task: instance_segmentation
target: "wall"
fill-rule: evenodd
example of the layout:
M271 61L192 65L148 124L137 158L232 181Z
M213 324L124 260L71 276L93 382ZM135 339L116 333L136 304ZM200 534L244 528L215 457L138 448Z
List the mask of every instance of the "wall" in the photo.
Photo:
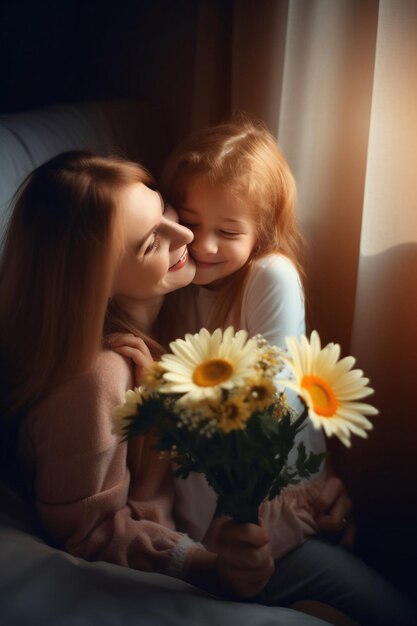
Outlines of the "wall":
M1 0L0 5L0 114L25 110L51 103L85 100L131 97L148 100L160 109L175 142L189 131L193 102L194 67L196 51L196 27L199 16L200 2L191 0L120 0L113 5L99 0Z

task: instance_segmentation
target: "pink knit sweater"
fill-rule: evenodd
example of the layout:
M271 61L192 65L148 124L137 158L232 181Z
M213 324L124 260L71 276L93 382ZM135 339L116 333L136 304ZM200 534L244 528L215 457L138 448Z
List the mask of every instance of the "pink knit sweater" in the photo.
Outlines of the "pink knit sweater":
M190 555L197 545L186 535L175 531L171 513L174 491L169 462L161 460L157 452L151 448L151 436L133 439L128 443L121 443L112 432L111 409L124 401L125 391L133 386L131 367L123 357L111 351L102 351L92 371L76 378L62 386L28 413L22 429L22 457L34 482L38 513L45 529L52 540L71 554L90 560L102 560L142 570L162 572L181 577L185 575Z

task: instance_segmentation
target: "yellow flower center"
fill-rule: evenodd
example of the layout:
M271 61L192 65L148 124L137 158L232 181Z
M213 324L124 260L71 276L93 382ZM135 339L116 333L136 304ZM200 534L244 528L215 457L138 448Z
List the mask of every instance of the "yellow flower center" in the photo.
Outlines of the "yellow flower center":
M262 402L268 395L268 390L264 387L260 385L255 385L251 387L251 394L254 399Z
M244 429L246 421L250 416L247 406L240 400L237 398L233 400L230 400L219 407L218 420L218 425L220 430L227 433L234 430Z
M232 364L227 360L219 358L214 358L212 359L208 359L199 364L193 373L193 381L197 386L208 387L218 385L230 378L233 372Z
M309 376L304 376L301 383L301 387L305 388L308 392L312 400L315 412L320 415L326 417L333 417L339 406L339 403L332 389L328 383L318 376L311 375Z

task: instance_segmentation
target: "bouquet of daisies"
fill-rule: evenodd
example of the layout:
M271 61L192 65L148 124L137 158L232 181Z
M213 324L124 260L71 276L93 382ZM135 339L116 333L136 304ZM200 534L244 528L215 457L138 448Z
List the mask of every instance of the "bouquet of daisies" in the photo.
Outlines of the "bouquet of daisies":
M124 439L155 431L158 449L172 458L177 476L185 478L192 472L202 472L217 495L216 515L229 515L237 522L257 522L259 505L265 500L274 498L284 488L318 471L324 455L307 453L303 443L298 444L294 462L290 465L287 458L295 446L296 435L310 418L315 427L323 427L327 435L335 434L349 447L351 432L365 437L372 425L365 416L378 413L372 406L356 401L372 393L360 370L351 370L355 360L350 357L340 360L340 347L333 343L321 349L319 335L313 332L310 343L304 336L299 343L293 338L287 339L288 351L284 352L268 343L259 336L249 339L245 330L236 332L230 327L223 332L219 328L211 334L205 329L170 343L172 354L165 354L146 371L142 386L127 392L125 404L114 410L114 430ZM299 416L287 403L282 388L293 388L302 400L304 409ZM280 391L274 384L275 377L285 369L293 374L291 378L280 380Z

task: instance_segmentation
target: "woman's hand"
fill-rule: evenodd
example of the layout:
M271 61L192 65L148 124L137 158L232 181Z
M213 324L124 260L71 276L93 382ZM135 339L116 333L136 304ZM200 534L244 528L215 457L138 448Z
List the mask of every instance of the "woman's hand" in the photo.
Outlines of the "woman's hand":
M143 339L140 338L130 333L124 333L118 332L107 335L104 342L107 347L124 356L131 359L134 363L135 383L136 387L140 385L142 381L143 371L153 363L153 359L149 349Z
M220 528L217 540L217 554L201 549L195 550L191 558L190 566L187 576L189 582L219 596L224 596L234 599L248 599L257 595L266 585L275 569L269 546L268 538L265 528L252 524L241 524L231 521L227 521Z
M314 504L315 516L315 520L321 533L347 547L351 547L353 543L355 534L355 527L353 523L351 514L352 502L342 482L339 478L332 476L326 480L325 484L321 493Z
M221 586L227 589L233 597L244 598L250 598L255 596L264 588L274 571L274 563L270 551L269 540L265 527L252 524L241 524L231 521L227 521L220 528L217 540L218 546L218 555L216 567Z

